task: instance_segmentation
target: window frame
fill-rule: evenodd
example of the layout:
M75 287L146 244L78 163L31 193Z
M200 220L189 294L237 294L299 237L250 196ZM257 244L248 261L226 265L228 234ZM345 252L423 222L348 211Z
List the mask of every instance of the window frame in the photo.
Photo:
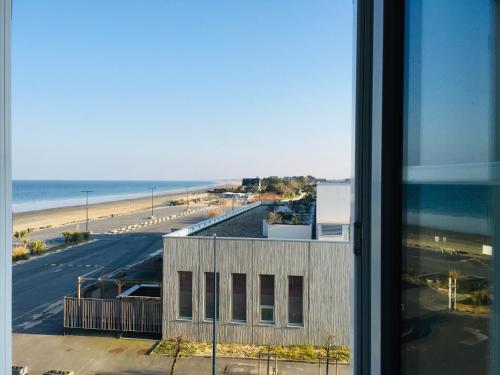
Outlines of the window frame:
M265 325L276 326L276 276L273 274L259 274L259 325ZM262 284L262 276L269 276L273 278L273 305L262 305L262 294L261 290ZM272 310L273 317L272 321L262 319L262 310L263 308Z
M352 298L354 313L352 338L354 355L354 374L392 375L400 374L401 366L401 265L403 125L405 0L358 0L355 11L356 20L355 95L355 116L353 157L354 204L353 208L354 236L354 292Z
M0 374L12 374L12 263L11 259L12 239L11 184L11 64L11 32L12 0L0 0L0 89L0 153L1 157L0 164L0 230L1 234L0 247L0 362Z

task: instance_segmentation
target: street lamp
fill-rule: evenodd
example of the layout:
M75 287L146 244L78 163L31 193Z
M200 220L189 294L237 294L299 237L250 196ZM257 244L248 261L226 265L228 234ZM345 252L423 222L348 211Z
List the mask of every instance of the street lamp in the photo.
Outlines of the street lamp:
M88 201L89 193L90 193L94 192L90 190L84 190L80 192L87 194L86 195L86 232L88 232L88 220L89 222L88 213Z
M216 239L217 237L215 233L213 235L213 258L214 266L213 264L214 280L214 307L213 330L213 350L212 357L213 355L212 362L212 375L216 375L216 355L217 347L216 349L217 335L217 331L216 333L217 325L218 298L217 271L217 265L216 267L217 262Z
M188 209L189 205L189 187L191 186L186 186L186 211L188 211L189 207Z
M152 190L151 191L151 218L154 218L154 190L157 188L155 187L149 187L148 189Z

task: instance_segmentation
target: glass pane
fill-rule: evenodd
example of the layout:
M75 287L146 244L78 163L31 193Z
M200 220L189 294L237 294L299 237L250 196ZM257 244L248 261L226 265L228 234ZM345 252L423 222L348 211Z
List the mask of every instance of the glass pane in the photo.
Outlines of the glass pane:
M233 274L232 277L232 320L237 321L246 321L246 274Z
M273 313L274 315L274 309L269 307L265 307L261 308L261 321L266 322L274 322L274 318Z
M274 306L274 275L260 275L260 304L264 306Z
M205 319L213 319L214 315L214 276L213 272L211 273L205 273ZM219 279L219 273L217 273L217 287L218 295L220 294ZM217 319L219 319L219 306L217 303Z
M493 212L496 207L494 178L495 168L494 89L493 69L495 65L492 45L494 2L487 0L413 0L406 3L405 98L403 224L402 305L403 329L402 364L404 374L420 375L429 374L490 374L489 356L492 291L491 273L493 246Z
M192 272L179 272L179 316L185 318L192 318Z
M288 294L289 302L289 309L288 318L290 324L303 324L303 276L289 276L288 280L289 286L289 296Z

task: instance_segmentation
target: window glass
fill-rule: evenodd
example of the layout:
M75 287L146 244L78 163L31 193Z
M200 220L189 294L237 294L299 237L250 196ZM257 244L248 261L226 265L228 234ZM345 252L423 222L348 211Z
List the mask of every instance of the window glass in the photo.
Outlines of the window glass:
M288 320L289 324L303 325L303 276L288 276Z
M192 272L188 272L181 271L179 274L179 318L187 318L192 319Z
M246 274L232 274L232 321L239 321L243 322L246 321Z
M274 275L260 275L260 301L261 313L260 317L261 321L265 322L274 323Z
M205 275L205 319L213 319L214 317L214 272L206 272ZM219 299L220 292L219 281L219 273L217 273L217 299ZM219 305L217 302L217 321L219 318Z
M495 226L493 215L499 206L495 197L495 167L494 90L493 69L494 65L493 38L494 2L487 0L413 0L406 3L405 98L403 192L403 204L402 325L403 329L402 364L404 374L420 375L429 374L454 375L499 373L490 371L489 355L492 302L492 257L495 251L493 230Z

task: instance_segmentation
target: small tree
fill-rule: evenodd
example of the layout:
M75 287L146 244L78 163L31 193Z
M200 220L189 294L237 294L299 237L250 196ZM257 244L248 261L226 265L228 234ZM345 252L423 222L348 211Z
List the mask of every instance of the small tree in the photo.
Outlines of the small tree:
M175 371L175 368L177 360L185 346L188 341L183 337L183 336L179 335L169 339L169 341L172 346L174 350L174 357L171 368L170 375L174 375Z
M326 374L328 375L329 371L329 367L330 359L331 355L335 348L335 335L331 332L327 332L325 336L324 346L323 347L326 353Z
M22 242L25 247L27 243L27 237L28 233L27 230L20 230L19 233L18 238L21 239Z
M16 237L16 245L19 246L20 233L21 232L17 231L14 234L15 239Z

